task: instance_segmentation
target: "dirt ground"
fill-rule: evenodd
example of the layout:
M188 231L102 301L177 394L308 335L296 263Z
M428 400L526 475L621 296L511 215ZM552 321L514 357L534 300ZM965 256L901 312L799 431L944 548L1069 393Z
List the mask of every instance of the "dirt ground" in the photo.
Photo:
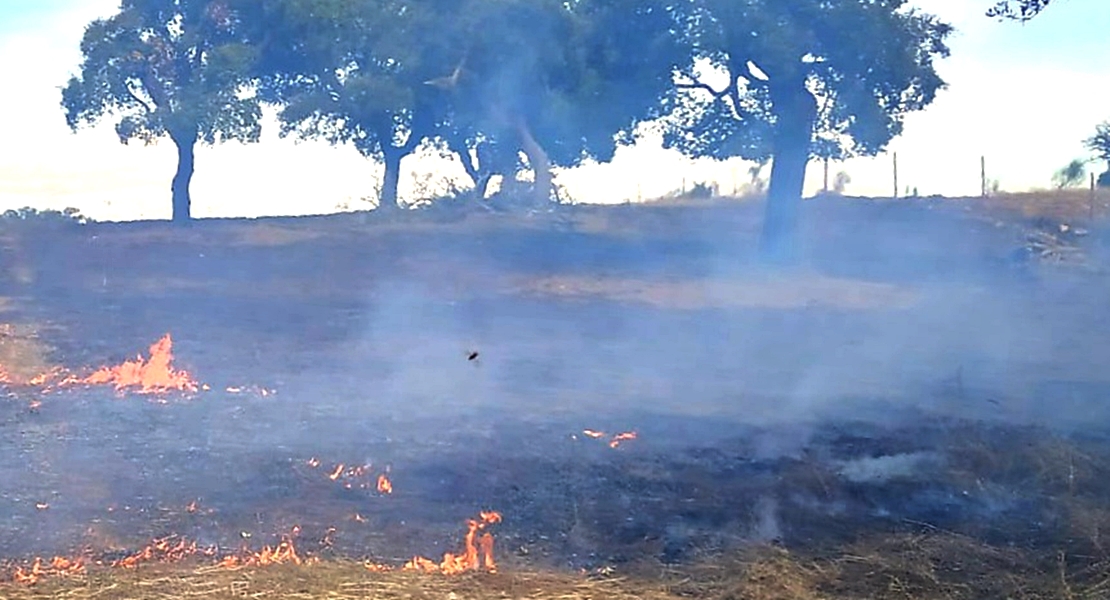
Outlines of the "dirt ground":
M100 391L46 396L16 384L0 414L0 437L11 451L0 459L10 523L0 526L0 554L16 559L89 545L121 550L170 532L222 546L303 525L307 537L337 526L336 556L397 561L417 553L436 554L458 542L459 523L480 509L497 508L507 515L498 536L511 567L597 570L610 565L689 564L755 543L776 543L807 556L808 591L746 596L725 587L690 591L675 583L668 593L718 597L851 597L818 549L856 543L835 561L837 573L854 572L847 555L887 556L859 535L943 533L991 543L1034 546L1050 554L1082 537L1085 552L1102 546L1089 535L1059 534L1081 514L1100 523L1104 489L1098 480L1110 387L1105 230L1081 202L1057 201L1042 215L1021 203L928 200L880 201L824 198L806 203L802 264L788 269L764 267L755 257L759 204L723 201L675 206L566 207L539 215L414 213L387 222L362 215L291 219L204 221L182 228L162 223L102 224L2 223L0 366L11 380L24 381L54 366L93 368L131 358L170 331L178 364L213 390L168 406ZM303 466L313 456L332 463L388 465L397 491L390 497L333 489ZM1065 262L1027 250L1030 230L1063 235L1074 248ZM638 438L613 448L582 434L586 428L611 434L635 430ZM201 518L181 508L197 499L214 511ZM1066 513L1050 500L1065 496L1085 507ZM227 387L276 390L273 396L228 393ZM998 455L1043 461L1040 467L999 462ZM1052 563L1029 564L1058 580ZM786 569L773 555L758 565Z

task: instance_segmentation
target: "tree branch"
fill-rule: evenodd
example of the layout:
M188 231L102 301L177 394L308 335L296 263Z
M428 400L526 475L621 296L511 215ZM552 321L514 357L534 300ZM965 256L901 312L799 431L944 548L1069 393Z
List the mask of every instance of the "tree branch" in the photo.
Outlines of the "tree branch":
M138 96L130 86L125 84L128 93L131 98L150 114L154 112L154 108L152 107L145 101Z
M735 86L731 84L724 89L719 91L714 89L710 85L703 82L693 81L695 82L679 82L674 85L679 89L700 89L708 92L717 99L726 97Z

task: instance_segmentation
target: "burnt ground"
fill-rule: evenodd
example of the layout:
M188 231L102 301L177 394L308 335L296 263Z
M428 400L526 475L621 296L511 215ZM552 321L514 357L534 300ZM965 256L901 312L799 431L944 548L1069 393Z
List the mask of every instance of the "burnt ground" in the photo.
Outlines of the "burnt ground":
M465 520L484 508L502 511L498 552L506 563L564 568L685 561L763 541L810 549L848 543L866 532L952 531L1005 547L1074 548L1100 553L1110 449L1105 443L1110 350L1098 226L1079 241L1089 258L1084 265L1045 265L1022 252L1027 221L957 204L817 200L807 208L803 264L790 270L763 268L753 256L759 206L570 208L537 217L411 215L389 222L359 216L200 222L184 229L162 224L6 224L5 336L43 349L33 360L75 368L120 362L172 331L177 362L214 390L163 404L97 389L44 394L15 385L0 410L2 495L0 555L16 558L92 548L122 553L169 533L224 547L262 544L297 525L309 553L394 561L456 549ZM340 463L389 472L394 494L359 487L369 478L328 480L326 469ZM583 435L584 428L639 434L616 448ZM275 396L225 393L227 385L276 389Z

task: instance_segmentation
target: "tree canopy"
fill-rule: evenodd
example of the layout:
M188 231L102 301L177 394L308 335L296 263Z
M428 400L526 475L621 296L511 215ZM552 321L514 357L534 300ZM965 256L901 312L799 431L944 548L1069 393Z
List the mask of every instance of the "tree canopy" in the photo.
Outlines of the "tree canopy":
M1095 153L1097 157L1107 163L1107 170L1100 174L1098 180L1099 187L1110 187L1110 120L1097 125L1094 135L1084 141L1085 146L1090 150Z
M119 15L90 25L82 46L86 62L62 95L71 127L118 113L120 139L170 137L179 148L179 168L173 187L175 219L188 217L188 187L195 141L257 140L261 101L277 104L284 134L349 144L386 166L379 207L395 207L401 161L426 142L458 155L481 195L493 173L513 176L524 166L534 173L532 202L547 203L553 196L553 168L575 166L588 159L607 161L641 123L665 116L665 144L692 156L773 160L763 241L769 253L786 255L791 250L807 163L814 157L838 159L879 153L900 132L905 115L929 105L943 85L933 61L948 54L949 26L896 0L124 0Z
M670 33L672 18L665 2L628 0L467 0L458 10L454 26L464 50L459 63L440 86L441 100L450 106L451 125L472 143L521 149L534 173L534 201L546 203L552 196L552 166L572 167L587 158L608 161L620 143L630 141L630 132L638 122L654 115L671 84L671 71L663 57L673 61L677 45Z
M1027 21L1035 17L1048 7L1052 0L998 0L996 4L987 10L987 16L1020 21Z
M904 115L925 108L944 85L934 67L934 60L949 55L945 40L953 29L934 17L907 7L904 0L703 0L684 4L680 30L691 50L677 86L681 92L672 99L675 115L665 132L665 144L691 156L738 157L758 161L773 157L763 237L764 251L786 259L794 248L794 239L807 162L814 157L840 158L880 153L891 139L901 133Z
M174 221L186 221L191 218L189 187L194 168L194 149L197 142L213 144L226 140L256 141L260 133L261 108L257 99L246 92L255 51L246 38L235 0L123 0L119 13L110 18L93 21L86 29L81 45L83 57L79 75L71 78L61 93L68 125L74 130L107 118L116 119L116 130L122 143L135 139L149 143L167 135L178 148L178 166L171 186Z

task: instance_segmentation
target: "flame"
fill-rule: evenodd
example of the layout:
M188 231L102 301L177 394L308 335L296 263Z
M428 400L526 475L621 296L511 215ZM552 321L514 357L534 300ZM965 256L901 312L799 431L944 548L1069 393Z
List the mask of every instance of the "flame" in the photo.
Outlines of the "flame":
M633 440L637 439L638 436L636 432L632 431L620 433L614 436L609 443L609 447L614 449L618 447L622 441Z
M46 577L76 575L85 573L85 564L82 558L73 559L56 556L47 563L40 557L35 557L29 567L18 566L13 572L11 578L14 582L26 585L34 585Z
M49 503L43 502L38 502L35 504L35 508L40 511L46 510L50 507Z
M628 431L613 435L608 443L609 447L614 449L618 447L623 441L634 440L638 438L638 434L634 431ZM599 439L604 437L607 435L605 432L591 429L584 429L582 433L587 437L594 439Z
M468 520L468 528L464 541L464 549L463 554L445 553L442 561L437 564L428 558L416 556L403 566L401 570L431 573L441 573L445 575L456 575L470 571L477 571L484 567L489 572L496 572L497 567L493 557L494 545L494 537L487 531L483 531L487 526L501 522L503 515L494 511L481 511L478 519Z
M76 383L92 385L114 385L118 391L129 389L145 394L173 391L194 392L198 391L198 384L189 373L173 369L172 336L168 333L150 347L150 359L145 359L141 356L113 367L103 367L87 377L76 381Z
M377 483L377 492L384 494L391 494L393 490L392 484L389 478L385 474L381 474L378 478Z
M167 563L180 561L197 554L212 555L215 551L211 549L199 549L196 542L191 542L177 536L168 536L155 540L142 549L124 558L113 562L111 566L125 569L134 568L144 563L154 562Z
M245 552L239 555L230 555L225 557L219 562L219 566L226 568L234 568L260 566L267 566L281 564L290 564L301 565L305 562L298 554L291 537L283 536L282 540L275 546L267 545L257 552Z
M345 466L341 463L336 466L332 473L328 475L329 479L336 482L343 473Z

